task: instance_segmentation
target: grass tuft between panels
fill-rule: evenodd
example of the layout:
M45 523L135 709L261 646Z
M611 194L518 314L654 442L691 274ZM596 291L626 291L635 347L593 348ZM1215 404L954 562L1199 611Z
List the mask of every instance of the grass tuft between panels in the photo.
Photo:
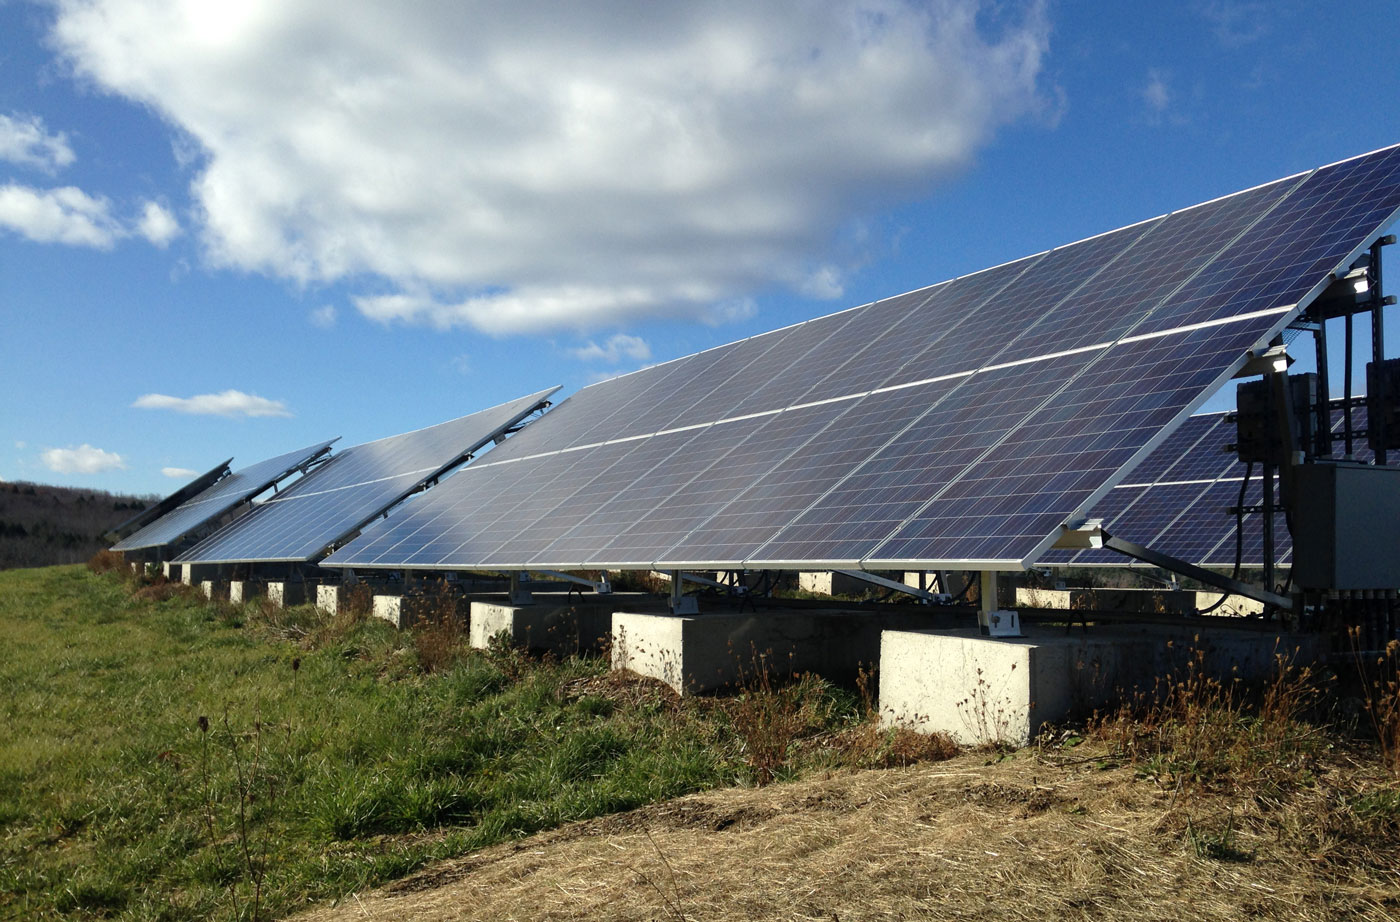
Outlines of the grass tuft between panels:
M535 659L498 645L486 652L468 650L459 619L430 617L419 631L398 632L352 601L336 613L209 600L190 588L150 574L135 576L103 558L92 565L0 572L0 800L0 918L261 919L372 886L432 862L553 827L716 787L796 777L813 770L880 760L879 744L838 745L867 720L856 697L809 676L791 692L764 676L740 699L680 699L659 683L609 671L601 659Z

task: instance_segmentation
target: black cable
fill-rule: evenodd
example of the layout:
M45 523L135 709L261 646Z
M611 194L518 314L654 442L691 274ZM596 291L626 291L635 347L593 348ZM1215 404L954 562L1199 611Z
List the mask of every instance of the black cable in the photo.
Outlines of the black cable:
M1244 505L1248 484L1252 476L1254 462L1247 462L1246 472L1242 482L1235 509L1236 517L1235 542L1235 558L1232 573L1232 579L1238 580L1240 575L1242 559ZM1197 616L1207 615L1221 606L1232 593L1226 591L1217 601L1208 607L1197 611Z

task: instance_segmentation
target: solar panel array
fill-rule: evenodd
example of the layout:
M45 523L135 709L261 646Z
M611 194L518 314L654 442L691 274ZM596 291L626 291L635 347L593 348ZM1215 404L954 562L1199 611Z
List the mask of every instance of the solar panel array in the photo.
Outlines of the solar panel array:
M394 504L476 452L544 405L555 387L471 415L419 430L355 446L338 453L317 469L176 558L180 563L213 563L314 560Z
M110 530L108 534L120 539L163 516L219 480L228 472L233 459L231 458L195 478L159 502L138 513L126 521Z
M1262 504L1262 472L1256 464L1241 503L1241 489L1247 470L1234 453L1226 453L1223 446L1236 441L1236 428L1224 412L1192 416L1088 513L1093 518L1101 518L1106 532L1199 566L1233 567L1236 555L1236 516L1228 510L1235 506L1256 507ZM1049 550L1038 562L1050 565L1123 565L1135 562L1107 549L1075 551ZM1263 526L1259 513L1248 513L1242 518L1241 566L1263 566ZM1274 521L1274 563L1286 565L1291 561L1292 542L1281 510ZM1336 401L1331 411L1334 455L1342 453L1343 416ZM1363 437L1355 439L1353 460L1367 464L1374 458ZM1363 430L1368 423L1365 405L1353 408L1353 428Z
M1282 180L935 286L720 347L585 388L510 442L331 555L326 566L447 569L751 567L1018 567L1040 558L1063 523L1081 514L1241 365L1247 351L1267 342L1392 220L1400 206L1400 148L1391 148Z
M257 463L223 478L166 514L114 545L113 550L124 551L167 546L203 527L326 453L335 440L330 440Z

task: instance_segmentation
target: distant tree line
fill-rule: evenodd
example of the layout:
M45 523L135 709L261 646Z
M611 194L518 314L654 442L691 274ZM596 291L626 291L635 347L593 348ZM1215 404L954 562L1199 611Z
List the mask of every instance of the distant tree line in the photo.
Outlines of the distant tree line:
M108 492L21 482L0 483L0 569L83 562L108 544L103 535L157 501L158 497L115 494Z

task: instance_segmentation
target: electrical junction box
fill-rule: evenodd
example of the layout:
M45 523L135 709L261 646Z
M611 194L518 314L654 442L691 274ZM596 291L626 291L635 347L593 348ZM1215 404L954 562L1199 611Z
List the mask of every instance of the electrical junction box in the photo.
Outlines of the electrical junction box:
M1295 586L1310 589L1361 590L1400 588L1400 467L1376 466L1341 462L1304 464L1294 469L1293 552L1292 574Z
M1372 362L1367 365L1368 442L1372 450L1391 450L1400 449L1400 359L1391 359L1380 362Z

